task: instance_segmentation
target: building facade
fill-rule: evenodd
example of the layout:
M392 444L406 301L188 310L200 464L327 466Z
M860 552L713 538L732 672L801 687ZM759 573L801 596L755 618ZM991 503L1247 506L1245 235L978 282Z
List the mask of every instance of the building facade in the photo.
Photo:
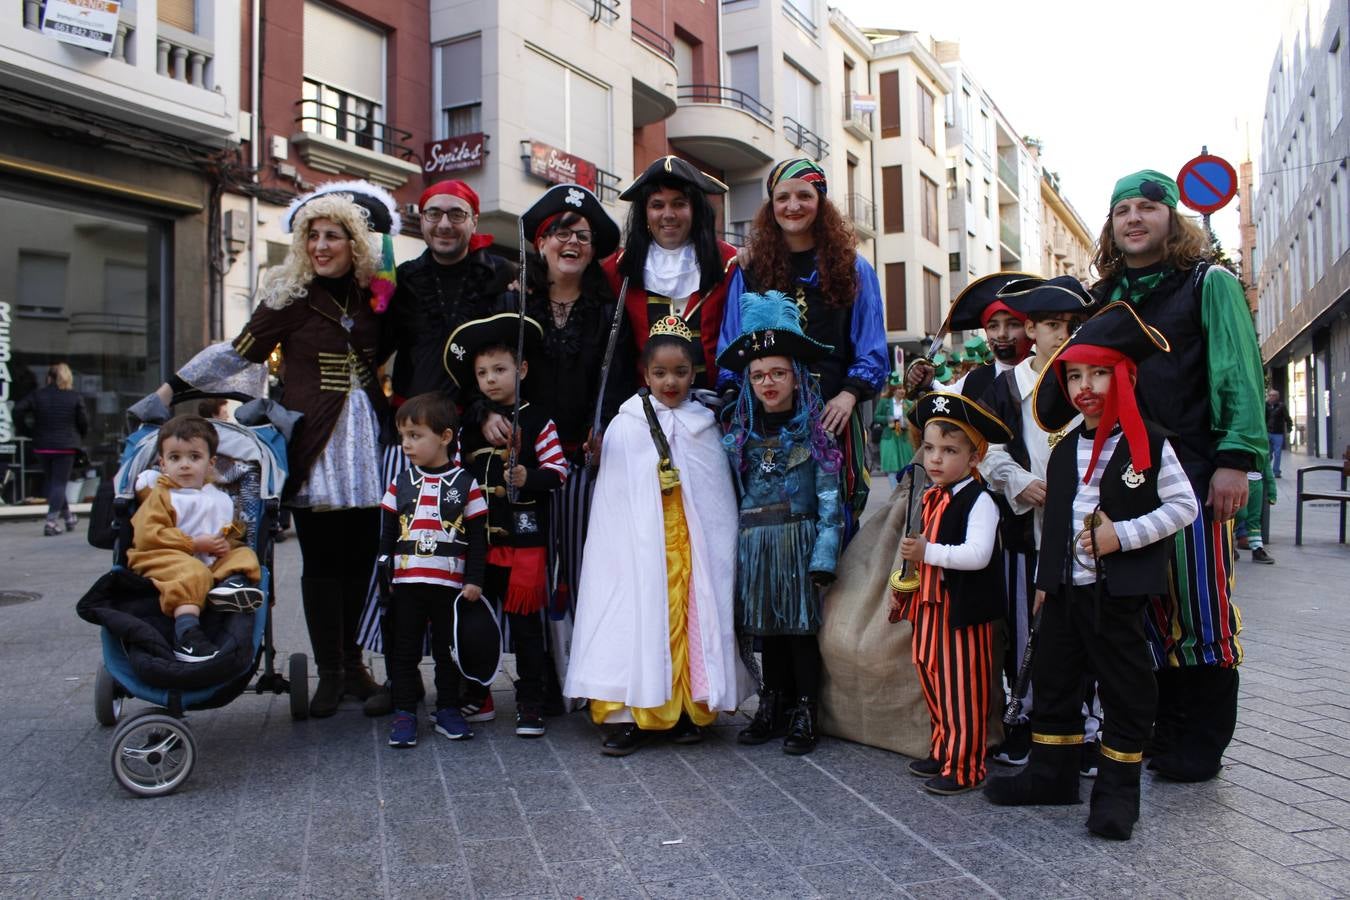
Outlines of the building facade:
M1062 193L1057 173L1042 171L1041 184L1041 225L1042 251L1037 272L1047 277L1071 275L1086 284L1091 282L1089 270L1091 262L1095 237L1072 205Z
M1272 385L1284 395L1295 424L1292 443L1313 455L1339 457L1350 440L1350 175L1345 148L1350 140L1350 118L1346 114L1346 87L1350 74L1350 7L1332 3L1313 10L1303 6L1272 62L1261 134L1261 176L1255 188L1256 239L1253 268L1258 292L1257 329Z

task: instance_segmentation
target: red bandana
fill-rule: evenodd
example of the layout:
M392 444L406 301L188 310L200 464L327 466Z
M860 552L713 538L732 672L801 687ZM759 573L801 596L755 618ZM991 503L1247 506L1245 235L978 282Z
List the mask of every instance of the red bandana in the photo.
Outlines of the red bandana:
M1116 424L1120 424L1130 451L1132 465L1136 472L1146 471L1152 465L1147 432L1135 398L1134 383L1137 367L1133 361L1117 350L1090 344L1076 344L1066 348L1056 359L1061 386L1066 392L1063 362L1073 362L1113 367L1112 385L1104 402L1101 419L1096 430L1091 457L1083 481L1087 484L1097 463L1105 441L1112 432Z
M480 215L480 202L477 193L467 184L460 180L452 179L435 183L425 189L419 199L419 208L425 208L427 202L435 196L446 195L458 197L468 203L474 216ZM473 252L492 245L495 241L492 235L475 233L469 239L469 252Z
M982 327L987 327L990 320L994 315L1000 312L1004 312L1011 315L1019 321L1025 323L1026 319L1026 315L1013 309L1000 300L996 299L991 303L981 312L980 319Z

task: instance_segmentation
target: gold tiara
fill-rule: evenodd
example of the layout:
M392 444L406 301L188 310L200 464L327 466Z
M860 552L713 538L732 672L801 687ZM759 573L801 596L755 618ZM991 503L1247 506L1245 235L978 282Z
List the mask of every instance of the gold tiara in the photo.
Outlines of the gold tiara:
M649 338L664 335L673 336L689 342L693 342L693 334L687 323L680 316L669 315L658 320L650 329Z

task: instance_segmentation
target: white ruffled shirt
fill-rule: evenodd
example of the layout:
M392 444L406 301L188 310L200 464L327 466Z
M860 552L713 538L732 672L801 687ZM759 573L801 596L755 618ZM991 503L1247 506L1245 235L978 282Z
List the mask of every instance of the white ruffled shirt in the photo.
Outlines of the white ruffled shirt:
M201 489L183 488L171 488L169 492L178 530L190 537L221 534L235 519L235 506L231 497L208 482ZM135 491L155 487L161 473L153 468L141 471L135 482ZM195 552L194 556L208 566L215 562L216 556Z
M685 301L699 288L700 274L696 253L692 241L674 250L668 250L653 242L649 247L644 267L644 285L647 292L671 298L673 312L677 315L683 315Z

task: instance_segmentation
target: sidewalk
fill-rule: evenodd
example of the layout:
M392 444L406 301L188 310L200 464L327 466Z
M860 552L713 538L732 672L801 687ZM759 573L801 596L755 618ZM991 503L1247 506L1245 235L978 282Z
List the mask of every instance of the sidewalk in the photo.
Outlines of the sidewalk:
M599 756L597 733L583 713L550 720L546 738L527 742L512 734L512 698L506 676L495 685L498 717L468 742L450 743L425 730L416 750L395 752L385 746L387 720L365 720L353 703L328 720L293 722L284 697L244 695L224 709L191 714L200 760L181 792L158 800L135 800L114 783L109 770L109 731L93 723L91 684L101 658L96 630L73 615L74 602L110 562L78 535L43 538L35 521L0 523L0 746L6 777L0 781L0 896L385 897L408 896L491 897L1322 897L1350 896L1350 549L1335 542L1335 508L1308 507L1303 548L1293 547L1293 472L1307 460L1286 456L1269 546L1277 566L1237 563L1245 648L1238 732L1220 779L1198 786L1144 780L1144 814L1133 841L1121 845L1092 839L1083 827L1087 807L1001 809L973 793L943 800L923 793L895 754L827 738L811 756L790 759L772 745L746 749L735 744L736 720L724 719L700 746L655 745L621 761ZM298 549L293 539L277 546L279 652L309 651L298 598ZM15 591L42 595L26 603ZM128 700L128 714L146 707Z

